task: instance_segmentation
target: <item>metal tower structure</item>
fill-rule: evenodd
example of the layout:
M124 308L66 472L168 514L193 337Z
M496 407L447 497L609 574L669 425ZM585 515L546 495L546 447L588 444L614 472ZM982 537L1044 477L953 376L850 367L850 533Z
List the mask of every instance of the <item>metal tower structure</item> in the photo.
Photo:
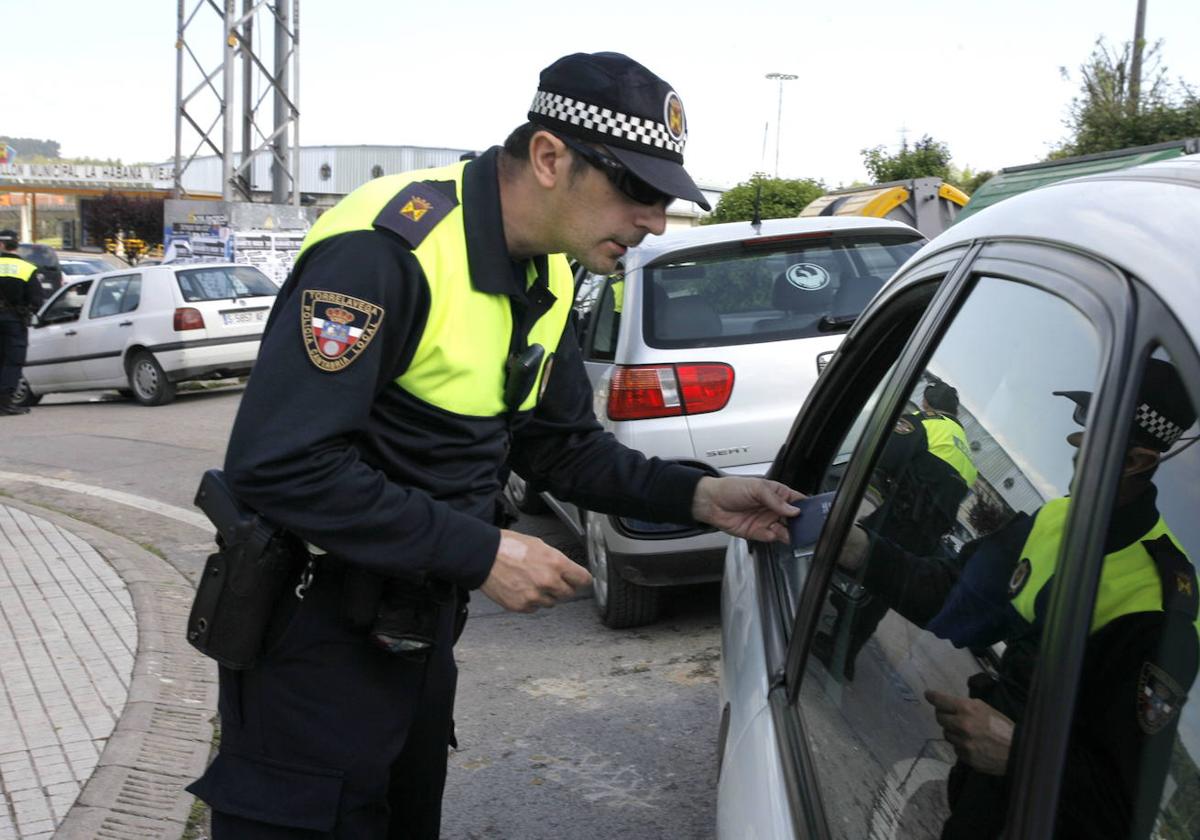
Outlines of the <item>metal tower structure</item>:
M185 170L204 148L223 160L222 199L251 201L253 162L262 153L271 154L271 202L299 206L299 0L242 0L242 13L236 13L236 0L194 0L188 13L189 0L178 0L178 11L174 197L187 197L181 181ZM256 30L273 33L273 48L268 52L254 47ZM183 153L185 125L199 138L195 148L185 159ZM235 110L236 74L241 65L241 107ZM235 124L241 119L241 155L234 153ZM268 96L272 99L270 130L263 129ZM218 62L211 47L219 36L223 52ZM185 75L189 75L195 85L185 95Z

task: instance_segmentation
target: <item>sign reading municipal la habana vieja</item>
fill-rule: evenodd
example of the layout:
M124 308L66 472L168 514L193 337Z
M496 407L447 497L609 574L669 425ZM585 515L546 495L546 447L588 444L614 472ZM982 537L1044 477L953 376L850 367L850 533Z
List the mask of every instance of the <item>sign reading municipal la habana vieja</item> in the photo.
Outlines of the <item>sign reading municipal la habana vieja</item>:
M173 185L174 169L170 166L137 165L72 164L68 163L25 164L0 164L0 187L17 187L30 190L40 187L70 187L100 189L111 187L119 189L140 188L150 190L169 190Z

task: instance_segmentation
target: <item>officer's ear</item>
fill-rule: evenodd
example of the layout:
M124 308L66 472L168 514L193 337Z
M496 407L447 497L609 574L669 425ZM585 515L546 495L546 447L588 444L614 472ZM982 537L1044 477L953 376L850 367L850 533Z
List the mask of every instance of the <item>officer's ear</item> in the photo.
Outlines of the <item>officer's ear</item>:
M534 177L542 187L549 190L554 188L558 182L566 178L569 171L568 151L564 143L547 131L539 130L534 133L529 142L529 167Z

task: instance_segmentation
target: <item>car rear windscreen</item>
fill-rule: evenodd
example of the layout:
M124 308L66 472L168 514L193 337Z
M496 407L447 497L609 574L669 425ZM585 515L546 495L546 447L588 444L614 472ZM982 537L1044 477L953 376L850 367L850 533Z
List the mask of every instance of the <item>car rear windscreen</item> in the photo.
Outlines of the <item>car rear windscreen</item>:
M871 235L784 239L746 243L717 252L691 253L679 259L660 262L644 269L645 337L649 346L667 348L695 347L783 340L844 332L886 280L922 245L924 240L907 235Z
M177 271L176 278L184 300L190 302L219 300L257 296L276 296L278 291L274 283L258 269L248 266L214 266Z

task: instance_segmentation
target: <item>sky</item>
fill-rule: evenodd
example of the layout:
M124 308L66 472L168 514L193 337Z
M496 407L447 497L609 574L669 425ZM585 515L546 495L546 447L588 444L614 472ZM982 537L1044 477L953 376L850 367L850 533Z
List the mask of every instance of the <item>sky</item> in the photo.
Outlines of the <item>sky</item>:
M301 145L376 144L481 149L500 142L525 117L541 68L567 52L614 50L639 60L669 82L682 97L688 120L687 168L700 183L730 187L759 170L782 177L813 177L835 186L867 178L859 150L929 135L949 145L955 166L990 170L1039 160L1067 135L1062 121L1079 86L1078 70L1101 35L1114 45L1133 37L1136 0L910 0L853 0L847 3L770 0L537 4L521 0L444 0L422 3L381 0L301 0L299 105ZM19 89L0 112L0 135L57 140L64 156L118 158L126 163L167 161L174 155L177 3L172 0L124 0L116 6L76 0L29 2L3 0L7 79ZM1200 11L1195 0L1148 0L1146 37L1163 41L1162 62L1173 75L1200 86ZM207 70L220 64L222 41L218 15L204 0L183 0L187 13L197 10L186 40ZM182 145L185 157L199 144L199 135L185 126ZM189 58L185 66L185 93L202 78ZM770 72L797 74L798 80L780 83L764 78ZM217 100L201 95L192 106L199 113Z

